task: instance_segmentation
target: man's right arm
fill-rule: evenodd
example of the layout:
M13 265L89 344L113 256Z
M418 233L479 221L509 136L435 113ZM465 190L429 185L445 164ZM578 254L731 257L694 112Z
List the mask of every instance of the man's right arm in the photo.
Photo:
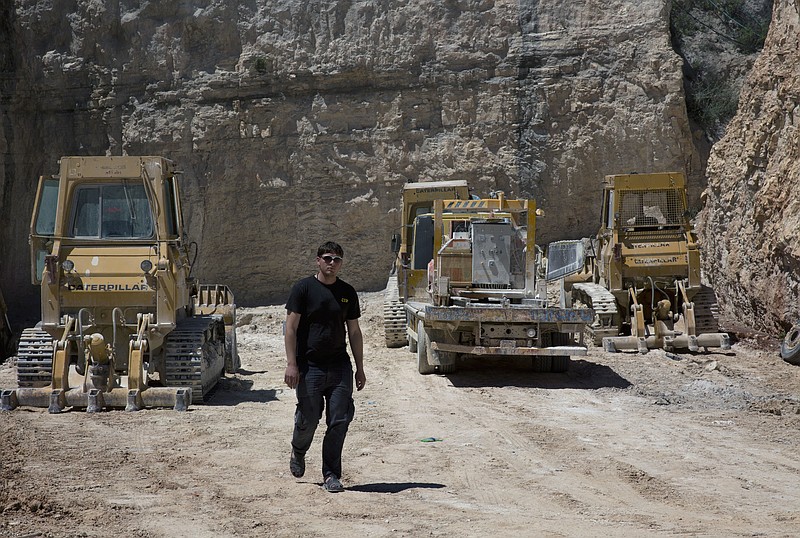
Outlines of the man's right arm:
M287 314L284 332L284 341L287 360L287 366L285 372L285 383L292 389L296 388L299 383L300 375L297 360L297 331L300 320L300 314L287 310Z

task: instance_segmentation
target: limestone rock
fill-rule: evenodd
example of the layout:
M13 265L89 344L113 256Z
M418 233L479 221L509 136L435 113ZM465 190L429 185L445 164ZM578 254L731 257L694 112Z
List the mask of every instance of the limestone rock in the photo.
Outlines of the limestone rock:
M800 55L800 4L794 0L776 0L770 29L765 46L742 90L737 116L728 126L725 137L713 148L708 167L707 203L699 218L705 271L721 299L723 314L748 326L775 332L788 328L800 318L800 167Z
M204 282L228 283L242 305L284 300L292 282L312 271L315 246L329 238L343 243L347 255L343 278L361 289L382 289L392 260L388 239L400 223L396 209L404 182L466 178L482 195L501 189L510 197L534 197L548 215L539 224L539 242L587 236L597 232L601 176L619 172L683 169L695 183L702 181L702 165L694 148L685 108L680 60L670 46L668 2L662 0L622 1L382 0L323 1L313 0L207 0L198 2L69 0L52 2L17 0L1 6L0 63L1 74L0 193L4 213L2 279L11 311L37 315L38 290L29 285L27 228L37 176L56 172L59 156L75 154L158 154L175 160L184 171L185 211L191 237L201 245L195 273Z

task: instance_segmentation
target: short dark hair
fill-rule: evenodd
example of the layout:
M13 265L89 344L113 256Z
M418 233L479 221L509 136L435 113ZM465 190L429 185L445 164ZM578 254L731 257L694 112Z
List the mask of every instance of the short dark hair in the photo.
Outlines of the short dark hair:
M324 243L318 248L317 255L318 257L324 254L329 253L344 257L344 253L342 247L336 242L329 241Z

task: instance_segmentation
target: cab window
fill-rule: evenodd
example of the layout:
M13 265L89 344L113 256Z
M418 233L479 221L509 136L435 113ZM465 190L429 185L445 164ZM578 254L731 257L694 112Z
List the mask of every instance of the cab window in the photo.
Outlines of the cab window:
M167 219L167 234L173 238L178 236L178 209L175 192L175 178L173 177L166 183L167 187L167 203L168 209L166 213Z
M37 215L34 227L34 234L44 236L53 236L54 232L56 215L59 183L58 180L44 180L42 187L42 191Z
M427 269L428 264L433 258L433 244L434 226L433 217L429 215L424 215L416 218L413 254L413 260L412 269Z
M153 228L152 215L143 185L122 184L84 185L76 188L69 236L81 238L138 239L153 237Z
M608 191L607 195L606 204L606 228L613 229L615 225L614 218L614 191Z

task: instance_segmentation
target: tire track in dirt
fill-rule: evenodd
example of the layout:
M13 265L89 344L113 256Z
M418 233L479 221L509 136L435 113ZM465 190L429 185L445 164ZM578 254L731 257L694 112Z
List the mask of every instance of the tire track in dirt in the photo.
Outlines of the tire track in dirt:
M652 529L660 528L676 532L693 532L692 523L686 529L675 523L688 508L704 507L694 516L700 521L712 521L732 507L717 504L720 499L708 499L700 484L662 477L695 472L713 472L713 466L703 466L703 458L714 458L713 453L684 456L681 444L692 445L692 439L679 435L690 419L679 416L664 422L663 409L640 397L616 390L551 390L532 387L487 387L458 390L444 377L414 377L413 360L408 353L402 386L424 386L414 396L416 414L432 409L448 409L453 423L468 424L470 442L456 430L444 428L454 443L474 446L487 454L484 468L463 470L463 489L477 492L474 499L475 505L491 505L504 510L516 504L521 511L531 508L518 500L530 496L530 490L536 490L539 504L545 498L558 508L581 511L595 517L621 519L633 506L642 511L636 517ZM622 409L637 407L645 422L630 421ZM548 394L558 394L556 408L548 404ZM530 422L520 421L518 417L526 415ZM457 465L458 461L452 458L448 465ZM526 486L517 489L508 483ZM654 464L663 458L667 464ZM715 446L709 438L706 446Z
M357 412L345 445L344 466L345 494L331 495L319 488L321 427L309 454L306 476L298 480L289 475L287 462L295 397L283 384L284 354L280 327L285 314L281 305L242 310L239 338L243 370L225 378L207 406L193 406L189 413L149 410L131 414L118 411L89 416L79 411L51 416L44 410L20 410L0 415L1 448L4 494L0 495L0 534L22 536L37 533L55 538L97 535L100 528L124 528L138 538L170 536L328 536L334 523L337 534L371 536L559 536L794 535L800 518L796 448L800 442L800 415L796 415L800 368L788 367L768 352L739 346L730 354L712 354L672 360L659 353L607 355L592 347L588 357L572 361L567 374L536 374L518 364L467 362L452 376L420 376L408 348L385 349L380 327L380 295L363 294L367 387L355 395ZM9 368L0 367L0 387L8 386Z

